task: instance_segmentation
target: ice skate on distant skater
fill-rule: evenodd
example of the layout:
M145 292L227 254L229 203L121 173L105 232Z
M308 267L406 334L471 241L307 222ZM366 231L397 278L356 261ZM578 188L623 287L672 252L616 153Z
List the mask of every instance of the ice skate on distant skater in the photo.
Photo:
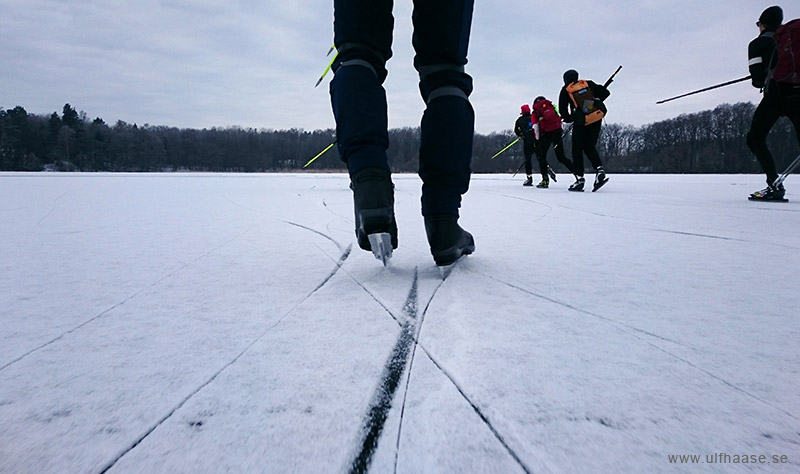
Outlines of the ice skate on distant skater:
M576 176L576 180L573 184L569 186L568 190L574 192L583 192L584 190L585 183L585 179L583 176L579 176L581 177Z
M748 199L752 201L761 201L784 202L789 202L785 197L785 189L782 183L769 185L765 188L761 190L753 192Z
M593 187L592 192L594 192L598 190L604 185L608 182L609 178L607 178L605 173L602 167L598 167L596 170L596 175Z
M548 164L547 171L547 172L551 180L552 178L553 182L557 182L557 178L556 174L550 166Z

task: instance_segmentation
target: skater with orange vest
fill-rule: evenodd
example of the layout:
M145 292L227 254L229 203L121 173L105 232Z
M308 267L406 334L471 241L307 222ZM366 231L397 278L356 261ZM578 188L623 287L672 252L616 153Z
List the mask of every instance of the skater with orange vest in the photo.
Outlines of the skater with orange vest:
M607 111L603 102L610 94L607 88L592 81L580 79L577 70L568 70L563 74L564 85L559 94L559 108L562 112L562 117L565 122L573 123L572 151L573 171L576 176L576 182L569 187L570 191L583 192L585 184L583 158L584 152L597 173L592 191L596 191L608 181L601 161L596 146L600 133L602 120Z

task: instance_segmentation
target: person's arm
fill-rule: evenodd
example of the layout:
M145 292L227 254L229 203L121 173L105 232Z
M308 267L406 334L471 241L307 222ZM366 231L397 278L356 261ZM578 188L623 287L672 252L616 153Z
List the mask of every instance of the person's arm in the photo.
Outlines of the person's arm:
M532 128L534 135L534 139L538 141L540 137L540 133L539 118L535 108L532 110L531 119Z
M573 121L572 114L572 106L566 87L562 87L559 96L559 104L558 109L561 114L562 120L567 123L571 123Z
M750 42L748 46L748 66L751 77L751 82L754 87L761 88L765 86L767 74L769 69L769 62L775 48L774 41L771 37L762 35Z
M592 81L587 81L592 92L594 96L603 101L610 96L610 92L605 86L597 84Z

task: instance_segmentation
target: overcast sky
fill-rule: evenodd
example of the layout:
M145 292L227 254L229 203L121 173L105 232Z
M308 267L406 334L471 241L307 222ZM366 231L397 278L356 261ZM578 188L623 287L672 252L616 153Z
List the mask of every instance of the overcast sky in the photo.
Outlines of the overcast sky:
M131 123L197 128L235 126L278 129L321 129L334 127L327 88L330 76L313 88L329 59L325 55L332 43L332 1L216 0L0 0L0 107L8 109L21 104L29 113L50 114L68 103L91 118L100 117L111 125L119 119ZM511 129L522 104L541 94L556 101L564 70L574 68L585 78L601 83L620 65L624 66L610 89L608 121L638 126L731 102L760 100L758 91L745 82L657 106L655 101L747 75L747 43L759 33L754 22L770 3L751 0L601 1L476 0L467 70L476 80L472 99L476 112L476 130L481 133ZM388 63L389 126L417 126L423 109L412 64L411 31L411 1L397 0L395 7L394 57ZM786 20L800 16L800 7L796 2L782 4Z

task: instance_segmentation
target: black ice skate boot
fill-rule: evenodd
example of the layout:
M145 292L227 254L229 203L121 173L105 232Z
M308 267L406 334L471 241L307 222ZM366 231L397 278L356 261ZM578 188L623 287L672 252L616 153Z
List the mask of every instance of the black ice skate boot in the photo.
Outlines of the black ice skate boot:
M583 192L584 190L585 183L585 179L583 176L577 177L576 175L576 182L569 186L568 190L570 191L577 192Z
M788 199L785 198L785 189L782 183L776 185L773 184L768 186L762 190L754 192L749 196L748 200L759 201L765 201L788 202Z
M398 247L397 228L394 212L394 188L389 171L381 168L365 168L351 176L351 182L350 186L353 191L355 218L355 231L359 246L362 250L372 251L376 258L382 260L384 266L392 255L392 250Z
M556 174L552 168L548 165L547 168L547 172L549 176L553 181L553 182L557 182L557 179Z
M475 249L474 239L472 235L460 227L458 223L458 217L447 214L437 214L424 217L424 221L427 237L435 263L439 266L444 266L452 264L463 255L472 254Z
M603 168L604 167L597 167L596 171L596 175L592 191L594 192L601 188L605 184L607 183L609 179L607 177Z

